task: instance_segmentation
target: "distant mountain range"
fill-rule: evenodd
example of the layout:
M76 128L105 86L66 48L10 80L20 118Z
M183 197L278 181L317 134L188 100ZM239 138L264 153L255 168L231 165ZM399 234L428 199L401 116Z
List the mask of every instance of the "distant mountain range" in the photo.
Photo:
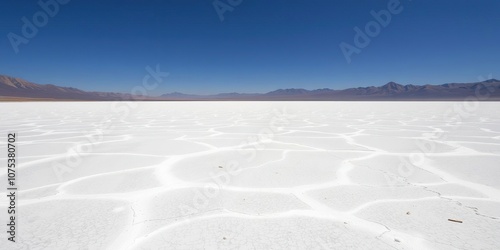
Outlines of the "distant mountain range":
M191 95L176 92L162 95L158 97L133 96L129 94L106 92L89 92L69 87L62 87L48 84L44 85L29 82L23 79L0 75L0 100L69 100L92 101L121 101L137 100L174 101L200 101L204 100L235 101L396 101L434 101L463 100L467 97L479 95L483 97L488 96L487 101L500 101L500 81L495 79L472 83L450 83L439 85L402 85L394 82L390 82L380 87L363 87L335 90L326 88L314 90L298 89L281 89L261 94L224 93L213 95Z
M43 85L29 82L23 79L2 75L0 75L0 98L10 100L14 98L21 99L38 99L61 100L122 100L131 99L133 96L118 93L100 92L87 92L79 89L68 87L62 87L49 84Z
M426 101L464 100L464 98L477 96L490 101L500 101L500 81L495 79L491 79L486 81L471 83L451 83L440 85L402 85L394 82L390 82L380 87L364 87L352 88L341 90L335 90L326 88L313 90L299 89L280 89L262 94L251 94L229 93L213 95L189 95L178 93L164 94L161 97L171 100L240 100L285 101L381 101L401 100Z

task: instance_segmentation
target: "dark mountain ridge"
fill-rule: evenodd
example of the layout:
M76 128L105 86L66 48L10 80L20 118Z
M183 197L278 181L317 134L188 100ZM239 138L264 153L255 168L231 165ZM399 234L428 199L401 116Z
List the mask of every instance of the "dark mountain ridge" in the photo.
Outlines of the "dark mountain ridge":
M23 79L0 75L0 97L19 98L46 98L54 100L122 101L144 100L173 101L202 100L269 101L382 101L389 101L393 100L404 101L416 101L420 100L427 101L463 100L468 97L476 97L482 101L500 101L500 81L495 79L471 83L448 83L440 85L402 85L395 82L390 82L382 86L377 87L373 86L352 88L337 90L327 88L310 90L300 88L280 89L263 94L229 93L224 93L213 95L193 95L176 92L155 97L135 96L128 94L105 92L89 92L70 87L64 87L48 84L44 85L29 82Z

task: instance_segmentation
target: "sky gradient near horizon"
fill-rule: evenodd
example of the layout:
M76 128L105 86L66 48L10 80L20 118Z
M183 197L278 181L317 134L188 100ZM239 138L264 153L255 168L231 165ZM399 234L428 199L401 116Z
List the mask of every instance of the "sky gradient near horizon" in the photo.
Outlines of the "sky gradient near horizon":
M254 93L270 91L281 88L301 88L312 89L323 88L342 89L350 87L380 85L393 81L403 84L441 84L451 82L473 82L489 76L500 78L500 0L466 1L400 0L400 13L392 15L387 27L380 26L380 30L360 52L351 56L352 61L348 63L339 46L342 42L354 45L355 27L362 29L375 19L369 12L388 10L388 3L395 0L314 1L296 0L241 0L241 4L224 13L222 21L211 0L150 0L94 1L72 0L65 4L58 4L59 11L54 13L32 38L23 37L30 42L18 45L18 54L14 50L8 34L23 36L23 16L32 21L43 8L35 1L8 1L0 2L0 74L18 77L37 83L76 87L85 90L128 92L135 86L141 85L148 65L170 74L159 86L148 94L155 95L172 92L207 94L230 92ZM225 4L238 1L219 0Z

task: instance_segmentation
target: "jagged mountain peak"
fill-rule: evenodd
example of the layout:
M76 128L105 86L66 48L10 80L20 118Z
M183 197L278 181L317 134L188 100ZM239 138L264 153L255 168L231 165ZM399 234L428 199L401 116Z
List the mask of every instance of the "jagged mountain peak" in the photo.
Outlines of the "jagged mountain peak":
M404 86L395 82L391 81L381 87L383 88L388 89L399 89L397 90L404 88Z

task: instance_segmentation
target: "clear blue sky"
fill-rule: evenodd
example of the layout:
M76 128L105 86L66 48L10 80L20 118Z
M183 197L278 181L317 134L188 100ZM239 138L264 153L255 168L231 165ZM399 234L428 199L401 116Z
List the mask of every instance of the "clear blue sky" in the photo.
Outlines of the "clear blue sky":
M76 87L86 90L129 92L135 86L140 84L147 73L144 67L160 65L161 70L171 73L164 83L150 94L155 95L173 91L202 94L225 92L264 92L282 88L330 88L339 89L356 86L381 85L391 80L404 84L438 84L450 82L475 82L480 75L500 77L500 0L451 0L447 1L417 0L400 0L402 12L393 15L390 23L358 54L352 55L352 63L347 62L339 46L342 42L353 44L355 26L364 29L366 24L374 19L370 11L387 10L388 0L348 0L342 1L324 0L320 1L302 0L245 0L232 11L224 12L224 21L220 20L211 0L134 0L106 1L72 0L59 9L27 44L20 44L18 53L14 52L8 37L9 32L22 35L22 16L30 19L42 9L36 1L20 0L8 0L0 2L0 73L24 78L34 82Z

